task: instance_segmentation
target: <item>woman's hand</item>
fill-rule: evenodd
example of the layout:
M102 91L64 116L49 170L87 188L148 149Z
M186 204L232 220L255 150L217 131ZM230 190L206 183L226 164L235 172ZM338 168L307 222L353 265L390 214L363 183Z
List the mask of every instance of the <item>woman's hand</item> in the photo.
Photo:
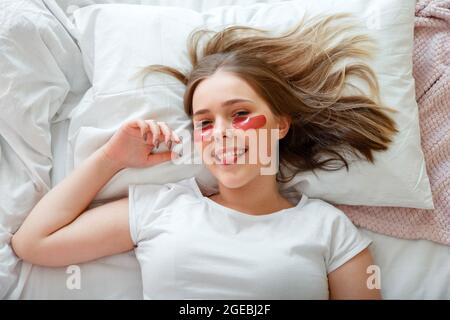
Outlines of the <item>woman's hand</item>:
M136 168L150 166L172 159L170 158L177 155L171 151L159 153L153 153L159 147L160 143L164 142L170 150L173 143L181 143L180 138L163 122L157 122L153 120L144 120L138 119L124 123L105 145L101 148L106 158L120 169L128 167Z

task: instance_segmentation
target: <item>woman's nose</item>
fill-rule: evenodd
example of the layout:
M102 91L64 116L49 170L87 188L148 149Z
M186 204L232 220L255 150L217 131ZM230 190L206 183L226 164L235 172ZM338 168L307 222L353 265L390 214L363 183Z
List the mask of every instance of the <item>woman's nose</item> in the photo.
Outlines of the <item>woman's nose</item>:
M231 124L230 122L223 119L217 119L214 126L213 135L214 140L218 141L226 138L231 136Z

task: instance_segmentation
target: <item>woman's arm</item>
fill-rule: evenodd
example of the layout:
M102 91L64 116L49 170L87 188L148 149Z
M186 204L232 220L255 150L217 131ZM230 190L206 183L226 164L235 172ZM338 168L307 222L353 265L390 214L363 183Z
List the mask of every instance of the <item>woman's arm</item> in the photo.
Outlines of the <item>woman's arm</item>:
M33 209L20 228L14 235L12 239L12 246L17 255L27 261L37 264L49 266L58 266L90 260L105 255L130 250L133 246L129 235L126 231L126 218L129 211L126 207L127 199L118 201L90 210L79 216L85 209L105 183L120 169L114 162L108 160L101 149L99 149L59 184L44 196ZM113 243L114 235L109 236L112 228L116 228L118 239Z
M180 141L176 135L152 121L135 120L124 124L106 144L87 159L65 179L43 197L32 210L12 239L12 246L16 254L23 259L32 263L49 266L60 266L92 260L104 256L127 251L134 247L130 237L128 221L128 199L121 199L87 211L83 213L98 192L117 172L126 167L143 167L169 160L172 156L171 152L155 154L150 153L159 140L159 136L165 135L165 142L172 140L176 143Z
M369 289L367 283L368 276L367 269L370 265L373 265L373 260L370 252L368 248L367 248L361 252L350 260L332 272L328 274L328 278L330 294L330 299L381 299L381 294L379 289Z

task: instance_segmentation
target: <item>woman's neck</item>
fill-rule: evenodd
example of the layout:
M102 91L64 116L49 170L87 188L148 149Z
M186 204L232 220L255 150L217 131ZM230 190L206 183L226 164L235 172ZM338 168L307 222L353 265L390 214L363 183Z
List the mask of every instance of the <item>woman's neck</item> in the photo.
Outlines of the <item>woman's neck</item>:
M284 209L294 207L289 201L282 197L279 192L277 182L274 176L260 176L247 184L239 188L228 188L219 183L219 193L210 197L210 199L222 205L235 210L250 214L258 215L269 214Z

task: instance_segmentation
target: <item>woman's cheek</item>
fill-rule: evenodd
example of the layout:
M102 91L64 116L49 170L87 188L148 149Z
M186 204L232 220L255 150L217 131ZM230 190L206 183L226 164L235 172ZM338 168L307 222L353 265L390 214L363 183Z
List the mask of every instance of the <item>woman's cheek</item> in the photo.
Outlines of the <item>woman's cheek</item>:
M203 141L201 139L198 141L195 140L195 133L194 136L194 146L197 152L200 156L203 164L208 165L213 164L212 150L214 144L207 140Z

